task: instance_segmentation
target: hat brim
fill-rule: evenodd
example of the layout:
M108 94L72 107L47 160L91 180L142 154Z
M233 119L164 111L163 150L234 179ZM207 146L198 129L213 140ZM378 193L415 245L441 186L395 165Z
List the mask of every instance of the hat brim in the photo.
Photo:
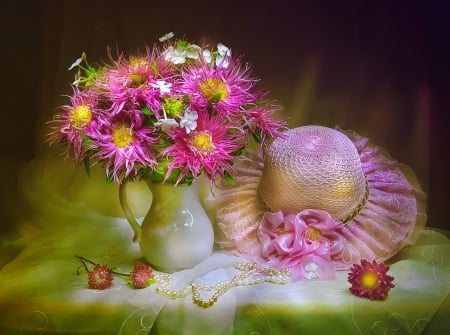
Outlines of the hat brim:
M425 226L427 218L425 211L426 198L412 170L392 159L383 148L369 143L368 139L360 136L354 132L343 132L351 139L358 151L369 188L369 195L366 205L352 220L345 223L337 232L345 242L345 246L341 253L332 256L335 269L347 269L353 264L363 259L381 261L387 260L404 247L415 243L419 231ZM236 184L223 186L215 192L214 201L217 208L216 221L220 230L219 245L236 253L250 260L261 260L260 245L257 235L257 229L266 210L258 190L264 164L262 152L249 151L239 159L235 167Z

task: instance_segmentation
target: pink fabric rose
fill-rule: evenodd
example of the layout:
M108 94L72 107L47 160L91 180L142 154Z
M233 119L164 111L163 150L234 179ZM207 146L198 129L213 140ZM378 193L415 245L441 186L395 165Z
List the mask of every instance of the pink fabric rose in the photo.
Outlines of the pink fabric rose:
M342 227L342 223L334 220L326 211L308 209L295 214L284 214L282 211L273 213L266 212L257 233L261 244L261 256L269 265L278 269L285 268L291 268L293 281L318 278L325 279L331 279L335 278L334 267L331 259L333 255L338 253L344 248L344 242L342 237L335 231Z

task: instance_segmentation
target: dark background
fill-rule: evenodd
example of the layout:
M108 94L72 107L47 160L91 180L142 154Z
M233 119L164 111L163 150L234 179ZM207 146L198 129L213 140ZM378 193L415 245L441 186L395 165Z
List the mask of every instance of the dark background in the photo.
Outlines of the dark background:
M214 42L223 42L236 53L243 54L253 66L253 75L261 79L261 87L272 92L270 97L280 103L291 127L309 124L317 124L354 130L387 149L394 158L412 167L428 197L429 226L450 229L449 200L448 135L449 89L449 11L437 2L401 1L246 1L106 1L49 1L3 2L1 6L1 60L2 105L0 114L1 230L6 233L14 231L13 220L9 212L15 201L15 180L17 167L41 155L46 149L43 139L45 123L50 120L57 106L67 102L62 95L71 93L70 84L74 75L66 69L84 50L92 63L106 59L106 46L117 47L124 52L133 51L147 43L151 45L162 35L170 31L193 42L205 37Z

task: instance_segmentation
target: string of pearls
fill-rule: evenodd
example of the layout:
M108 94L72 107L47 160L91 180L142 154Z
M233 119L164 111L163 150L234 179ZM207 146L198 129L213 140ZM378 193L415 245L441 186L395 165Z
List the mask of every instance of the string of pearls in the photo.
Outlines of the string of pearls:
M255 263L239 263L234 266L240 273L234 276L231 280L223 281L211 285L199 283L193 283L180 290L175 290L171 289L172 283L172 277L168 274L155 274L155 281L160 285L156 288L155 292L173 299L177 299L184 298L192 294L192 299L193 303L201 307L207 308L213 305L217 302L218 298L232 288L238 286L254 285L266 282L278 284L285 284L289 282L291 273L289 269L283 269L279 270L269 267L264 267ZM214 292L209 299L205 299L201 298L200 291Z

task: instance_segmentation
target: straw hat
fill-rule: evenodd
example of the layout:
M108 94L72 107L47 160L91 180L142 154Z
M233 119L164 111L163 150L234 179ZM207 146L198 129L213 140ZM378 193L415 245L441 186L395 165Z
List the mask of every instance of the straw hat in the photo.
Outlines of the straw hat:
M287 130L282 138L276 139L263 153L249 152L243 156L236 166L236 184L224 186L216 192L214 200L217 207L217 224L223 234L220 246L233 250L248 259L257 260L261 258L261 249L257 231L265 213L270 212L296 213L310 209L320 210L328 212L334 220L343 223L336 232L344 242L344 248L337 254L333 255L333 262L336 269L347 269L350 265L363 259L383 261L391 257L405 246L415 242L417 229L425 226L426 218L424 211L425 197L411 170L395 161L381 148L370 144L368 140L355 133L320 126L310 125Z

